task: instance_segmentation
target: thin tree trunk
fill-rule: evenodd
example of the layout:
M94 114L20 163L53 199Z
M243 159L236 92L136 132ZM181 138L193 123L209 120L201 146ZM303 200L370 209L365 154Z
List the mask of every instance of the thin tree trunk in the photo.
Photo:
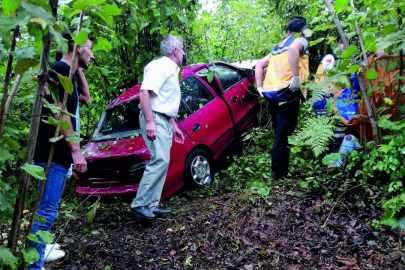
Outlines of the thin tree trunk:
M21 82L22 74L19 74L17 75L12 88L10 92L9 96L7 99L5 106L5 114L2 120L5 122L1 124L4 126L5 126L6 118L7 120L7 115L11 105L13 99L18 89L20 82Z
M55 143L52 143L47 163L45 170L45 179L41 183L40 190L38 194L30 221L27 231L27 234L31 232L36 214L43 194L49 171L55 148ZM75 44L73 52L72 61L71 68L70 66L69 80L72 81L74 74L73 69L76 63L77 49L77 45ZM78 34L81 30L84 12L82 11L80 14L79 21L77 29ZM66 106L68 97L68 93L65 90L63 101L62 110L66 110ZM60 125L57 124L55 132L54 137L58 137L60 130ZM29 246L29 239L27 237L25 245L27 249ZM58 120L62 120L63 115L61 114Z
M50 31L44 38L38 74L39 79L37 83L35 93L29 132L27 142L26 153L24 159L24 163L32 163L37 137L41 114L43 93L44 87L46 83L47 67L48 65L52 39ZM25 201L29 177L28 173L24 171L20 175L19 183L18 196L15 204L11 228L10 234L8 240L8 248L15 254L17 246L18 237L21 227L21 221L22 213ZM58 0L50 0L48 5L52 6L54 18L56 15Z
M402 78L404 74L404 70L403 57L404 57L403 52L405 50L401 49L399 55L399 77L397 95L396 114L396 121L398 121L399 120L401 115L400 110L401 103L402 97L402 93L401 89L402 87L402 81L403 83L401 76Z
M361 72L360 72L356 74L357 79L358 79L363 98L364 102L366 106L368 116L370 120L371 128L372 126L373 137L376 144L380 144L380 142L377 123L375 118L374 117L375 114L369 100L363 79L363 76ZM346 48L350 47L346 37L346 36L339 20L336 15L333 7L331 4L330 0L324 0L325 3L329 11L332 15L336 26L343 43ZM351 63L355 63L354 59L355 58L351 57Z
M356 20L355 25L356 31L359 41L362 54L365 65L367 66L368 62L368 60L365 48L363 39L362 37L360 28L358 23ZM372 94L371 100L373 104L373 110L372 112L375 120L378 124L378 118L376 113L377 107L377 105L374 94ZM382 140L382 135L380 127L377 125L378 140L381 142ZM350 4L354 11L354 4L353 0L350 0ZM371 86L371 83L372 82L368 81L368 85Z
M20 26L16 26L14 30L13 39L11 44L10 53L8 59L7 67L6 72L4 83L3 94L1 105L0 126L0 141L1 141L3 133L6 115L5 112L5 107L8 96L8 87L10 80L12 67L13 57L12 52L16 51L15 50L18 35L19 35Z

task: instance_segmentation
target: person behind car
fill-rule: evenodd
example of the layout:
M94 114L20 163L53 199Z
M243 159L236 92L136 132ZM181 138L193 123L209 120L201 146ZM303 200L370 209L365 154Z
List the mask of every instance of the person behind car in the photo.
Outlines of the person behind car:
M169 34L162 40L160 49L163 57L149 63L144 69L144 73L140 96L140 103L141 111L139 116L142 135L150 154L150 161L146 167L138 189L136 197L133 200L130 207L130 213L144 219L152 220L159 216L167 215L171 213L171 209L160 209L158 206L166 177L170 160L170 151L173 137L176 143L184 143L184 138L183 134L177 125L175 119L178 113L181 97L178 75L180 70L178 65L181 64L185 55L182 38Z
M69 128L64 130L61 126L60 132L64 138L56 142L53 159L48 173L42 198L38 208L37 215L41 219L35 219L32 232L34 234L39 231L50 231L50 230L57 215L59 202L64 188L69 167L73 162L74 166L73 169L79 173L84 173L87 169L87 164L81 151L79 143L65 140L77 130L77 125L75 119L67 115L63 115L61 120L68 123ZM69 34L68 43L68 53L63 56L61 60L51 64L51 70L49 75L51 79L50 83L58 82L59 100L53 101L49 92L44 98L51 103L55 103L55 106L62 107L65 90L60 82L56 73L68 77L71 69L74 47L74 42ZM41 121L39 127L34 156L34 164L45 168L51 147L51 142L49 141L54 135L56 127ZM76 50L77 54L77 60L72 69L75 74L80 68L87 70L91 61L94 57L91 49L92 45L91 37L89 34L89 38L84 45L77 46ZM73 93L68 95L67 106L67 111L71 114L75 115L79 98L78 90L76 86L76 82L80 82L82 73L73 77ZM40 256L38 261L28 265L28 269L43 269L44 257L44 243L40 243L30 242L30 246L36 249ZM59 119L59 115L53 113L50 109L43 106L41 114L43 118L47 120L49 116ZM38 186L38 192L41 185L40 180Z
M258 62L255 69L257 89L260 94L264 96L270 104L270 110L272 118L273 127L275 131L275 139L272 151L272 170L276 179L282 178L288 176L288 167L290 150L288 146L288 138L292 133L296 126L298 118L300 101L302 98L303 94L300 90L300 83L306 79L309 73L308 43L303 32L307 27L305 18L301 17L295 17L289 22L288 31L288 36L278 45L274 49L270 54ZM263 84L263 73L267 66L267 73ZM301 34L296 39L296 34Z

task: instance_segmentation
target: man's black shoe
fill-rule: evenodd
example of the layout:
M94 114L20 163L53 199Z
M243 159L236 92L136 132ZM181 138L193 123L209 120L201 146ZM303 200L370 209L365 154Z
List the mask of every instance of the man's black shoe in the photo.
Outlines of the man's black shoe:
M156 208L153 210L153 214L155 214L157 216L163 216L171 214L172 210L171 212L171 209L162 209Z
M156 215L150 211L148 207L137 207L135 208L130 208L130 213L135 215L140 218L144 219L153 220L156 218Z

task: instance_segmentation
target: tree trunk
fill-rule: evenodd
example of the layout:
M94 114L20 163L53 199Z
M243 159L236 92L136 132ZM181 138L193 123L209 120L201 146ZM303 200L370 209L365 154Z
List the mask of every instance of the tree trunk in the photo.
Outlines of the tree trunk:
M363 77L361 72L359 72L356 76L359 82L360 87L365 105L372 129L374 141L378 144L381 142L379 138L378 128L376 120L374 117L375 114L373 110L375 109L370 105L370 100L368 97L366 89L364 84ZM343 43L346 48L350 47L346 37L346 36L339 20L336 15L333 7L331 4L330 0L324 0L325 3L329 11L332 15L336 26ZM355 63L354 59L355 58L351 57L351 63Z
M360 28L358 23L356 20L355 25L356 31L359 41L362 54L365 65L367 68L368 60L365 48L363 39L362 37ZM377 104L373 93L371 99L371 100L373 104L373 111L372 109L373 116L376 122L378 123L378 118L376 112L377 108ZM378 140L380 143L382 140L382 135L380 127L377 124L377 128ZM354 11L354 5L353 0L350 0L350 4ZM371 82L369 81L368 80L368 85L371 86Z
M399 120L401 115L400 110L402 95L402 90L401 92L402 84L402 78L404 75L404 68L403 59L404 55L403 54L404 50L402 49L401 48L399 55L399 77L397 95L396 114L396 121L398 121Z
M10 80L12 67L13 57L12 52L16 51L15 50L16 45L17 41L17 38L19 34L20 27L16 26L14 30L13 38L8 59L7 67L6 72L4 83L3 94L1 105L0 126L0 141L1 141L3 133L4 127L6 121L5 120L7 116L5 111L5 107L8 97L8 87Z
M49 31L48 34L44 37L39 69L38 74L38 80L35 93L29 132L27 142L26 152L23 163L32 163L37 137L38 129L40 121L42 106L42 102L43 92L47 76L47 68L49 60L49 56L51 47L52 37ZM28 173L24 171L20 175L19 183L18 196L15 205L10 234L8 240L8 247L14 254L16 251L17 243L21 225L21 218L25 200L29 177ZM55 18L58 2L58 0L50 0L48 4L52 7L54 16Z

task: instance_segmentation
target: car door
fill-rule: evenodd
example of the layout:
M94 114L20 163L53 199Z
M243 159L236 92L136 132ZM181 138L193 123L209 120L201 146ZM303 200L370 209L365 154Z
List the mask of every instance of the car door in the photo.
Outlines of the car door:
M209 68L213 71L221 86L221 91L224 98L227 103L230 107L236 124L236 130L241 133L247 126L251 121L252 116L251 115L252 109L255 104L255 99L254 95L249 92L252 91L252 83L246 75L235 67L232 67L219 64L214 65Z
M193 74L183 80L180 84L182 95L182 102L188 109L190 115L182 115L187 114L187 110L184 108L180 108L178 118L181 119L180 124L191 138L198 143L198 141L204 142L210 145L213 150L214 157L221 153L233 139L232 125L233 125L226 105L209 86L200 80Z

